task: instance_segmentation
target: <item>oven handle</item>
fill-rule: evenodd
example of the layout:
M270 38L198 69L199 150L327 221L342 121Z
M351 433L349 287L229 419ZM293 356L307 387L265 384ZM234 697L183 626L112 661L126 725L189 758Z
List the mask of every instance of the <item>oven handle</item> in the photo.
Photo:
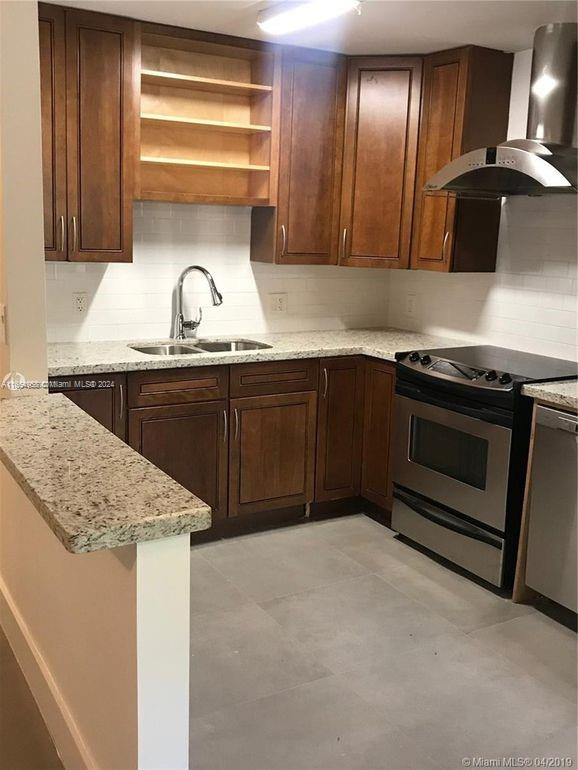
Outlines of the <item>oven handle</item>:
M502 551L503 545L503 541L499 538L490 534L473 525L461 520L456 517L446 513L439 508L429 505L424 501L395 489L393 495L393 497L406 505L417 514L430 521L444 528L455 532L468 538L477 540L496 548Z
M423 390L420 387L397 381L396 386L396 394L418 401L490 423L499 425L508 428L512 428L512 416L505 411L463 402L454 396L449 395L445 397L432 394Z

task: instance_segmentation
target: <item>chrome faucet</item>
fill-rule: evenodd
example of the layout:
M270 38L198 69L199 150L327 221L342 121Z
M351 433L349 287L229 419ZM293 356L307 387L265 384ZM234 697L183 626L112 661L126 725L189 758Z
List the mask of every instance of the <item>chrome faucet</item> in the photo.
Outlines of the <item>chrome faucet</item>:
M185 339L185 330L196 331L200 324L202 319L202 310L199 306L198 313L196 320L185 320L183 313L183 283L188 274L194 271L199 271L204 275L209 285L213 306L221 305L223 301L223 297L217 289L212 276L203 266L193 265L184 269L178 278L176 290L176 312L174 324L174 338L181 340Z

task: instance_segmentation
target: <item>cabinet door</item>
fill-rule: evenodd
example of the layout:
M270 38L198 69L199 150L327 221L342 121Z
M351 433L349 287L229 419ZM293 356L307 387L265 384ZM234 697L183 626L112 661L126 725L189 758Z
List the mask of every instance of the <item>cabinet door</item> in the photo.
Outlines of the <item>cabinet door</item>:
M278 236L279 263L303 263L336 264L338 236L346 66L344 57L300 50L287 49L284 54L283 73Z
M126 376L122 374L99 374L91 375L57 377L50 378L49 389L51 393L62 393L101 424L120 438L126 441Z
M67 247L66 230L67 226L66 203L66 139L65 88L65 22L64 9L55 6L40 4L39 9L39 29L42 139L44 221L44 234L45 256L46 260L67 260Z
M228 442L227 400L206 403L139 408L129 410L129 442L132 447L187 489L211 506L214 519L226 517Z
M470 46L441 52L425 57L422 107L415 200L411 264L412 268L447 272L451 270L476 271L494 270L500 214L500 202L458 199L450 192L423 192L424 184L447 163L464 153L479 147L495 145L506 139L512 61L511 55L498 51Z
M132 208L134 183L137 89L135 73L135 39L134 22L123 18L77 11L66 11L67 160L68 215L69 219L68 255L70 261L129 262L132 258Z
M306 504L313 500L316 427L316 410L317 394L312 392L235 399L230 402L231 427L229 489L229 516L235 516Z
M254 208L252 214L251 259L258 261L275 262L281 264L337 264L342 155L345 105L346 60L343 56L317 51L287 47L283 52L278 208Z
M467 49L457 49L426 57L424 68L424 89L422 106L421 131L416 200L420 204L416 206L414 225L414 242L412 252L412 266L447 271L453 247L456 200L454 195L442 192L422 193L425 182L444 166L460 154L467 78Z
M348 79L348 94L341 207L341 264L355 267L406 268L409 263L412 212L415 177L421 79L421 58L383 57L364 57L350 60Z
M390 439L395 377L395 367L385 362L370 359L366 361L364 423L362 472L362 496L382 507L391 509L392 498L390 468Z
M359 495L360 487L362 436L364 363L362 358L348 357L321 360L321 379L319 401L316 476L316 501L330 501Z

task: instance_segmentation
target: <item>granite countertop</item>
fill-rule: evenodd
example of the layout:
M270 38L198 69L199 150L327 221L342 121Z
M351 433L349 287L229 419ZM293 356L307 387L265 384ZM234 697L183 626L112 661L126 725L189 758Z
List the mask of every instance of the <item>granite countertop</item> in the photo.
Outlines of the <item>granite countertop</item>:
M576 380L527 385L522 388L524 394L551 406L578 411L578 379Z
M87 552L206 529L211 526L211 511L208 505L189 492L90 417L63 395L43 395L0 399L0 458L67 550L74 553Z
M466 341L432 336L396 329L367 329L360 330L292 332L280 334L249 334L246 338L268 344L271 348L252 351L213 353L204 352L194 355L160 357L140 353L129 348L128 344L164 344L173 340L59 343L48 344L49 376L58 376L105 373L223 364L227 364L347 355L365 355L392 361L396 352L425 348L445 347L471 344ZM190 339L183 344L194 344L194 340Z

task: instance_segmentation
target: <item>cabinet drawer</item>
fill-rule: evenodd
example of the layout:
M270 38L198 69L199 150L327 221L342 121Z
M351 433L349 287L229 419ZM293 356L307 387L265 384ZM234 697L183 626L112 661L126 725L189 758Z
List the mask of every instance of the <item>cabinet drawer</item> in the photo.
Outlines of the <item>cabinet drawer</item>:
M236 365L231 367L231 397L253 396L318 390L318 381L319 363L317 359L303 359L289 361L256 363Z
M187 403L228 398L228 368L224 366L204 367L136 372L129 374L128 383L128 397L129 407L138 407Z

